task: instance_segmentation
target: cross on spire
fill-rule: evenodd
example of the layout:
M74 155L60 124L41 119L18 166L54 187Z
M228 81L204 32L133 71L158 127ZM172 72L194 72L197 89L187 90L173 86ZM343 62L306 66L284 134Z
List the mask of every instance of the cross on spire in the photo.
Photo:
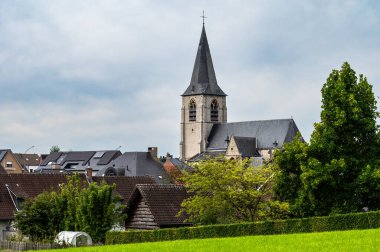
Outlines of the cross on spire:
M205 18L207 18L204 14L204 9L203 11L203 15L201 16L200 16L203 20L203 26L205 24L204 21Z

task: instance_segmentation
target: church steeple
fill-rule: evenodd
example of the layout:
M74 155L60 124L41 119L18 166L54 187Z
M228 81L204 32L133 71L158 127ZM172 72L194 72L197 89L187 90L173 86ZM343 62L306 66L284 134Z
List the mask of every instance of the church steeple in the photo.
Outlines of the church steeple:
M202 31L194 66L191 81L189 86L186 90L181 96L202 95L227 96L218 85L217 82L210 51L206 34L204 24L203 25Z

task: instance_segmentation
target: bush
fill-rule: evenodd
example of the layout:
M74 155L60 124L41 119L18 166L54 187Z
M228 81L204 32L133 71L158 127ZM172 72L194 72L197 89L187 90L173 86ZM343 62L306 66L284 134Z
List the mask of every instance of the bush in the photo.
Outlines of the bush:
M192 227L170 228L145 231L140 231L136 230L130 231L111 231L106 233L106 244L114 244L133 243L148 242L172 240L185 239L214 238L221 237L229 237L253 235L265 235L280 234L299 233L314 232L333 231L357 229L380 228L380 210L375 212L346 214L323 217L316 217L300 219L292 219L273 221L269 221L250 223L231 224L225 225L213 225Z

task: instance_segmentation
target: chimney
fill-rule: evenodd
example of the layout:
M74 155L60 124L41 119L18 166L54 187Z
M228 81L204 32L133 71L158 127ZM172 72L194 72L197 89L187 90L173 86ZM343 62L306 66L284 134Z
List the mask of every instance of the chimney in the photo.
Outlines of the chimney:
M60 164L56 163L52 163L52 165L51 163L52 169L60 169L61 168Z
M87 167L85 171L86 172L86 176L88 179L92 179L93 173L93 172L92 168L88 167Z
M154 159L158 159L157 155L158 151L158 148L156 147L148 147L148 153L149 151L151 155Z

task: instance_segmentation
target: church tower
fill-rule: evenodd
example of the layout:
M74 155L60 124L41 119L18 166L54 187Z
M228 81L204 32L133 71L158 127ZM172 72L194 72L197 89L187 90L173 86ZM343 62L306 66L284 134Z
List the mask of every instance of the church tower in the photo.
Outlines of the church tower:
M194 66L190 84L186 90L182 95L181 122L181 131L180 154L181 160L188 160L194 156L206 150L207 146L207 140L213 124L218 123L227 123L227 118L226 95L218 85L217 82L206 34L204 24L203 24L201 36L197 52Z

